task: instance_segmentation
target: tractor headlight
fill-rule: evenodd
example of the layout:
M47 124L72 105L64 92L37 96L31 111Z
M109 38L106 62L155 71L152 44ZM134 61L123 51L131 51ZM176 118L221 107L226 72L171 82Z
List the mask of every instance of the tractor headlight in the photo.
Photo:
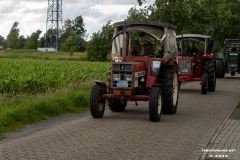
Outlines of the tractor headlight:
M115 81L119 81L120 79L120 75L118 74L113 74L113 80Z
M145 78L143 77L141 77L140 80L140 82L144 83L145 82Z
M132 81L132 75L125 75L125 80L130 81Z

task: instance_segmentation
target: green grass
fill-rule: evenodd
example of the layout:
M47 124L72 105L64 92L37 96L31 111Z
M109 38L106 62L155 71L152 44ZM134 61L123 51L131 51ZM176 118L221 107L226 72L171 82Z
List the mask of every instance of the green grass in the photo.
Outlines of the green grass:
M10 99L6 99L0 103L0 133L5 133L26 126L26 125L49 119L53 117L65 114L74 113L79 113L84 110L88 109L89 103L89 90L85 89L69 89L64 91L48 94L35 96L25 95L18 96Z
M91 88L94 84L95 79L101 80L105 81L110 67L110 62L92 62L80 61L86 59L86 53L75 53L71 57L69 53L57 52L41 52L33 50L6 50L4 51L0 51L0 128L0 140L4 138L3 134L26 126L32 124L58 116L66 114L78 113L89 108L89 93Z
M0 51L0 58L4 58L21 59L36 59L53 60L68 60L83 61L87 60L87 56L86 52L74 52L73 55L69 55L71 54L67 52L43 52L35 50L17 49L11 49L9 50L4 50Z
M96 62L76 61L72 61L48 60L44 60L22 59L0 59L0 94L5 94L12 95L26 93L30 93L35 94L41 92L46 92L60 88L67 87L74 87L79 84L86 82L92 82L96 79L102 80L106 80L107 74L110 67L110 63L106 62Z

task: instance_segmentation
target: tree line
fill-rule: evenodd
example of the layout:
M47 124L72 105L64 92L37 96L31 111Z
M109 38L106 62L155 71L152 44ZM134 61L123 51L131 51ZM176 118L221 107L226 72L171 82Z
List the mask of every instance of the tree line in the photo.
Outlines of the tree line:
M155 3L140 9L134 7L130 9L126 18L128 20L151 20L167 22L177 26L176 34L185 34L189 33L196 34L203 34L210 35L215 42L215 52L222 47L224 39L229 38L240 38L240 0L155 0ZM110 20L98 31L92 34L89 41L86 41L86 31L82 16L78 16L73 20L68 19L64 21L64 25L63 30L60 35L60 50L68 52L78 52L87 51L87 56L90 61L107 61L107 56L111 51L111 43L110 41L113 35L113 28ZM0 35L0 45L3 44L7 47L12 48L20 48L35 49L38 47L44 47L45 35L40 38L41 31L38 30L25 38L23 35L19 36L18 22L15 22L12 27L6 39ZM140 6L148 0L137 0ZM46 34L47 35L52 30L48 30Z
M9 32L6 39L5 40L3 36L0 36L0 45L4 45L4 48L19 49L36 49L39 47L44 47L45 45L45 38L47 42L50 41L50 38L54 41L51 43L55 43L56 39L55 37L50 37L49 34L51 32L55 32L51 29L49 29L41 38L40 36L42 32L41 30L38 30L34 32L29 36L25 37L22 35L20 35L20 29L18 28L19 22L15 21L17 22L14 22L12 27ZM68 19L64 21L64 26L62 30L60 32L60 50L63 51L71 51L69 50L77 51L81 52L85 50L86 46L86 41L84 40L85 36L86 30L84 27L83 19L80 15L73 20Z

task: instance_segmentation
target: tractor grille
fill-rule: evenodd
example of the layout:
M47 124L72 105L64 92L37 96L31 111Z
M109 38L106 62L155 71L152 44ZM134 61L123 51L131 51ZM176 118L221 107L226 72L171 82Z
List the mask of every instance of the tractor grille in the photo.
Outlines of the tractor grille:
M191 74L191 59L178 59L179 73L182 74Z
M115 88L131 88L133 84L133 78L132 74L133 68L133 64L113 64L112 67L112 87Z
M229 62L227 63L232 64L238 64L238 55L231 55L230 53L229 58Z

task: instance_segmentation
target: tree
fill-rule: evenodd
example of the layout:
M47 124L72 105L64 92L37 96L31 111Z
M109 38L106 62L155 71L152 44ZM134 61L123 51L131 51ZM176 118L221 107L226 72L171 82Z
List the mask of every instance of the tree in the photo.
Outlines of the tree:
M74 35L73 21L69 20L71 19L67 19L64 21L63 32L60 37L60 38L63 42L70 36Z
M87 58L92 61L105 61L107 60L107 56L111 51L111 41L110 41L112 37L113 31L113 27L110 23L112 22L110 21L108 21L106 25L103 26L101 30L96 33L93 33L93 34L90 41L89 42L87 49Z
M70 19L65 20L64 25L64 31L62 35L63 42L61 45L61 46L60 50L68 52L71 50L72 51L77 51L82 52L85 50L86 46L86 41L84 40L86 31L84 27L85 25L81 16L79 16L74 19L74 20L71 21Z
M72 49L73 51L77 51L75 50L77 49L73 48L74 44L73 46L74 42L74 37L73 36L69 36L66 40L61 46L61 49L59 50L63 51L68 52Z
M19 38L19 48L21 49L25 47L26 39L22 34Z
M18 24L19 24L16 20L16 23L15 21L7 37L7 47L10 48L16 49L19 48L19 33Z
M6 43L5 38L4 37L0 35L0 46L1 46L5 47Z
M148 19L149 13L148 14L148 10L147 8L139 9L139 10L135 8L137 7L134 7L132 8L128 11L128 15L127 19L130 20L144 20Z
M38 42L38 46L43 48L45 43L45 38L43 37L41 37Z
M145 2L147 1L145 0L137 0L137 1L140 7L142 5L144 1Z
M77 16L73 22L74 32L74 34L76 34L83 38L85 35L86 30L85 30L84 26L85 28L85 24L83 22L83 18L81 16Z
M130 9L128 18L132 20L140 19L144 19L141 17L145 17L150 20L155 20L164 22L168 22L177 26L177 34L193 33L198 34L205 34L210 35L215 42L215 46L219 48L222 44L225 38L236 38L240 37L240 4L239 0L156 0L154 4L149 6L144 9ZM137 0L140 6L147 0ZM149 15L145 14L149 12Z
M38 43L39 37L42 31L38 30L37 31L32 33L31 36L27 38L25 48L30 49L37 49L38 47Z
M48 29L44 35L45 41L44 46L46 47L55 46L56 44L56 29Z

